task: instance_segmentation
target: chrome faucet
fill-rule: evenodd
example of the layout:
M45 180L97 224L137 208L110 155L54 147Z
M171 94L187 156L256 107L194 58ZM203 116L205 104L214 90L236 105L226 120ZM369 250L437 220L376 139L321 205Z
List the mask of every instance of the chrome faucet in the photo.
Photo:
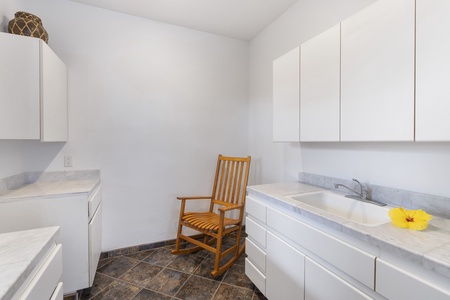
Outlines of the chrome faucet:
M340 187L346 188L348 190L356 194L360 198L366 200L367 200L367 188L360 182L356 179L351 179L354 181L358 184L360 192L359 190L359 192L342 184L334 184L334 186L337 190Z
M361 201L375 204L379 206L386 206L386 204L385 203L370 199L367 198L368 191L367 189L362 183L355 179L351 179L354 181L358 184L359 188L359 192L342 184L334 184L334 186L337 190L340 186L352 192L357 195L346 195L345 197L354 199L359 200Z

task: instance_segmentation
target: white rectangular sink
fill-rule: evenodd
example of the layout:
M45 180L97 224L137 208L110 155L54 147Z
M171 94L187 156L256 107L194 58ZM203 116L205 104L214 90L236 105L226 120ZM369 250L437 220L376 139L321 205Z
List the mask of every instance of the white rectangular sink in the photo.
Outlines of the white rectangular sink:
M388 215L389 207L381 207L376 205L345 197L346 196L329 191L322 191L320 192L309 193L287 196L292 199L321 210L346 219L350 221L365 225L372 226L380 225L391 221Z

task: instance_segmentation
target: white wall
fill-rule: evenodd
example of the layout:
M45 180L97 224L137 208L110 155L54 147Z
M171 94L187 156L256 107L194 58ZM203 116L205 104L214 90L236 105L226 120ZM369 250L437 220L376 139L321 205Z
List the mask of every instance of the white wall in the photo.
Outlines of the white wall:
M258 164L256 177L260 183L296 180L299 171L347 179L356 178L368 183L442 196L450 197L450 143L290 143L281 143L277 144L272 142L272 114L272 61L295 47L375 1L371 0L300 0L282 16L256 37L250 44L250 115L249 119L250 129L250 141L249 148Z
M26 146L18 145L25 155L27 171L42 170L63 170L63 155L68 154L73 156L74 169L100 169L102 174L104 211L103 251L175 238L179 206L176 196L209 194L218 154L247 156L248 118L248 43L236 40L95 8L65 0L24 0L24 9L41 17L44 26L49 33L49 44L69 67L69 143L43 144L36 142L27 142ZM9 141L4 143L9 147L14 147Z

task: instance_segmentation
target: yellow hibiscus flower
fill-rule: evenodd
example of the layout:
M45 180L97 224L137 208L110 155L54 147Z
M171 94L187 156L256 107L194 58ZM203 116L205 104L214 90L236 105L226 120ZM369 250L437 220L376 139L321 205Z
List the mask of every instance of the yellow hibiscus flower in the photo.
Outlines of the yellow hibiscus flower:
M422 230L426 229L428 225L428 221L432 219L432 216L428 214L424 211L420 209L418 210L407 210L403 208L394 208L389 211L389 215L392 221L392 225L402 228L408 228L414 230Z

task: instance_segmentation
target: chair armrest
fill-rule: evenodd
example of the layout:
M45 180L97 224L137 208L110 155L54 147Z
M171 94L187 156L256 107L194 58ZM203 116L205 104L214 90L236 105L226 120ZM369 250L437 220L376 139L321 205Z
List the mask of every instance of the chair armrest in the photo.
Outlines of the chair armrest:
M236 209L241 209L245 206L243 205L228 205L230 206L226 205L228 206L223 206L217 209L220 211L223 211L224 212Z
M211 196L194 196L190 197L177 197L178 200L200 200L211 199Z

